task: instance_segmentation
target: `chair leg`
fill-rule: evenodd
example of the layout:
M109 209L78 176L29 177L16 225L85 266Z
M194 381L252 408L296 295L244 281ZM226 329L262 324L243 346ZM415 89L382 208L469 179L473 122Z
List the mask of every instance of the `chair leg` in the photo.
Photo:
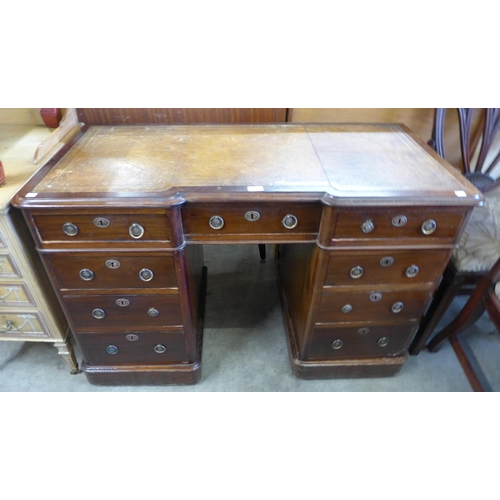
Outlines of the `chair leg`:
M266 248L265 244L258 244L260 257L261 262L265 262L266 260Z
M460 291L464 281L464 277L456 273L452 269L447 268L444 273L442 280L426 313L421 322L417 333L410 346L409 351L411 355L417 355L424 347L428 339L454 299Z
M472 295L471 298L464 308L460 312L455 319L432 338L427 347L430 352L437 352L450 337L454 336L463 331L476 322L481 317L485 310L484 304L480 298L478 303L477 303L472 311L470 309L475 305L471 302L474 298ZM468 304L471 307L467 307Z

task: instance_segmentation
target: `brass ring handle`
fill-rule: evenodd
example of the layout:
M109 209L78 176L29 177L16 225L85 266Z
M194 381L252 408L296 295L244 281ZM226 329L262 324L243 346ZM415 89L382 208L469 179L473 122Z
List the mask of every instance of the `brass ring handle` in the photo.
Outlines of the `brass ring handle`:
M10 320L7 320L6 322L5 329L0 329L0 333L6 333L12 331L14 324L14 322Z
M360 227L363 233L367 234L371 232L375 229L375 226L372 220L371 219L367 219Z
M69 236L76 236L78 233L78 227L74 224L69 222L64 224L63 224L62 228L64 233Z
M221 217L217 215L216 216L212 216L209 221L209 224L212 229L217 230L221 230L224 225L224 219Z
M129 229L129 233L132 238L136 239L140 239L144 234L144 229L140 224L133 222Z
M364 273L364 271L362 267L360 266L354 266L350 271L350 277L354 279L358 279L362 277Z

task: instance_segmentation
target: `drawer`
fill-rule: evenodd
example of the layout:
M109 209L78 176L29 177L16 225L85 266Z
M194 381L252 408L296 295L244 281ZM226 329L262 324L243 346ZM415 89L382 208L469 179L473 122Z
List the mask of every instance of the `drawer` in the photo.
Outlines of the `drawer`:
M192 204L188 203L182 207L182 216L185 235L212 235L217 238L226 235L281 235L285 237L298 234L316 235L319 230L322 208L321 203L240 203L236 204L220 203Z
M378 251L330 252L325 282L326 286L369 285L375 285L385 283L397 284L432 283L440 276L448 254L448 250L422 251L414 250L402 251L388 250Z
M12 256L9 254L0 254L0 280L16 278L21 278L22 275Z
M0 313L0 339L20 339L24 338L28 339L39 338L51 338L50 334L43 324L43 322L37 312L30 312L22 313L18 312L12 313L6 312L8 313Z
M393 356L404 350L415 326L411 324L401 324L403 325L377 326L369 325L341 328L316 328L313 333L313 337L308 351L307 360L330 360L363 357L376 357Z
M423 307L430 297L430 290L406 290L381 292L374 290L369 292L365 291L324 293L321 298L316 323L384 321L402 322L418 318Z
M178 295L148 295L68 295L64 296L64 303L70 315L76 332L111 332L119 330L130 332L141 330L145 331L172 326L178 326L182 325L181 309Z
M160 214L149 214L145 213L133 214L115 214L106 212L91 214L75 214L71 213L65 214L33 214L33 218L38 230L42 242L66 242L70 243L83 242L125 242L129 243L151 241L160 241L169 242L171 239L169 225L169 218L166 213Z
M367 207L362 209L341 210L338 214L334 230L333 239L380 239L419 238L424 242L430 239L443 239L453 242L465 214L463 210L440 209L423 207L403 207L375 208Z
M36 305L34 300L28 288L25 284L15 283L11 283L0 281L0 307L8 306L27 306L31 307Z
M177 288L177 281L173 256L166 253L156 255L119 252L115 253L68 253L46 253L45 257L51 266L60 289L133 288Z
M85 362L90 365L121 365L126 363L135 364L159 364L168 363L172 364L188 362L184 332L170 332L166 331L156 333L148 332L105 334L88 333L75 335L76 340L83 355Z

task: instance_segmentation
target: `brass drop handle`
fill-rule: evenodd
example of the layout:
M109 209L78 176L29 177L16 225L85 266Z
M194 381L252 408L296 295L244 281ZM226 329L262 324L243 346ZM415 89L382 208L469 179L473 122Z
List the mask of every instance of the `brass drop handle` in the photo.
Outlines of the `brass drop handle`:
M154 275L152 271L146 268L144 268L139 272L139 276L142 281L150 281L152 280Z
M421 227L422 231L424 235L429 235L435 232L437 225L435 221L431 219L429 219L424 222Z
M287 214L282 220L282 224L285 228L290 230L295 228L298 224L298 220L297 217L291 214Z
M86 268L81 270L80 270L79 274L81 279L85 281L90 281L94 278L94 274L92 270Z
M351 304L346 304L341 308L341 312L346 314L352 312L353 308Z
M362 223L360 227L363 233L368 234L366 233L371 233L375 228L375 226L372 220L370 219L368 219Z
M332 345L331 343L333 349L337 350L341 348L342 348L343 344L342 340L338 339L334 341L333 340Z
M7 320L6 323L5 328L0 329L0 333L6 333L12 331L14 324L14 322L10 320Z
M354 266L350 271L350 277L354 279L358 279L362 277L364 273L364 271L362 267L360 266Z
M158 310L156 308L152 307L148 310L147 314L151 317L156 317L160 314Z
M406 276L409 278L413 278L418 275L419 271L419 267L415 265L410 265L406 270Z
M97 319L102 319L106 316L105 311L99 308L97 308L92 311L92 316Z
M222 217L215 215L217 216L212 216L209 221L209 224L212 229L219 230L224 226L224 220Z
M397 302L392 305L391 309L393 313L400 313L403 309L404 306L402 302Z
M64 233L69 236L73 236L72 237L77 235L79 230L77 226L74 224L69 222L64 224L63 224L62 228Z
M166 347L162 344L157 344L156 346L155 344L154 350L156 353L161 354L165 352L166 351Z
M379 347L386 347L388 345L389 341L390 340L386 337L383 337L379 339L377 343Z
M144 234L144 228L139 224L134 222L130 227L129 229L129 233L132 238L136 239L140 239Z
M117 346L113 345L110 345L106 347L106 350L108 354L112 354L113 355L118 353L119 349Z

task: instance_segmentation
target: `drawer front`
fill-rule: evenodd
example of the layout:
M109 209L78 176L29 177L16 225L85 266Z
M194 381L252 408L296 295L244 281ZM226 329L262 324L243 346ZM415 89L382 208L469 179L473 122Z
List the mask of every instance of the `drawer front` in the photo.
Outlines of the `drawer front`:
M27 306L31 307L37 305L31 295L27 286L23 284L11 283L6 283L0 280L0 306Z
M401 325L379 326L366 325L354 327L340 328L315 328L307 356L307 360L330 360L363 357L376 357L393 356L404 350L414 328L410 323Z
M87 295L83 296L64 296L66 306L71 316L76 332L110 332L121 330L128 332L140 330L146 331L171 326L182 326L182 318L180 304L178 295Z
M99 334L95 333L79 334L75 336L86 363L92 365L117 365L126 363L135 364L168 364L188 362L185 340L185 335L181 332L170 332L166 331L161 333L139 332L132 334L126 332L113 334Z
M51 253L44 255L52 267L60 289L130 288L177 288L177 280L175 270L174 257L167 254L153 256L148 254L139 255L130 253L103 254L73 253Z
M16 264L14 258L9 254L0 254L0 280L16 278L21 278L22 276L20 271Z
M446 209L439 210L423 207L418 208L396 207L384 209L368 207L364 209L356 209L340 211L338 215L334 232L333 239L382 239L419 238L424 242L430 239L438 238L453 241L462 222L465 212L461 211Z
M348 322L381 321L394 321L401 322L418 318L423 307L427 302L430 296L430 290L412 290L381 292L374 290L369 292L361 291L345 293L344 292L324 293L322 296L316 322L321 323Z
M420 283L433 283L441 274L442 269L448 254L447 250L427 251L395 251L390 249L381 251L345 252L330 252L329 261L324 285L331 286L362 285L375 285L383 283L405 284Z
M313 235L318 233L322 210L322 205L318 203L250 203L226 204L222 203L204 204L187 204L182 209L182 215L185 235L218 235L241 234L279 234L286 235L307 233ZM217 229L211 226L222 226ZM219 218L214 221L213 217Z
M41 238L43 242L66 242L70 243L81 242L119 242L170 241L169 221L166 214L113 214L97 213L92 215L70 214L42 215L38 214L32 215Z
M8 339L9 338L15 339L30 338L51 338L51 335L45 329L42 322L37 313L30 312L28 313L17 313L0 313L0 338Z

